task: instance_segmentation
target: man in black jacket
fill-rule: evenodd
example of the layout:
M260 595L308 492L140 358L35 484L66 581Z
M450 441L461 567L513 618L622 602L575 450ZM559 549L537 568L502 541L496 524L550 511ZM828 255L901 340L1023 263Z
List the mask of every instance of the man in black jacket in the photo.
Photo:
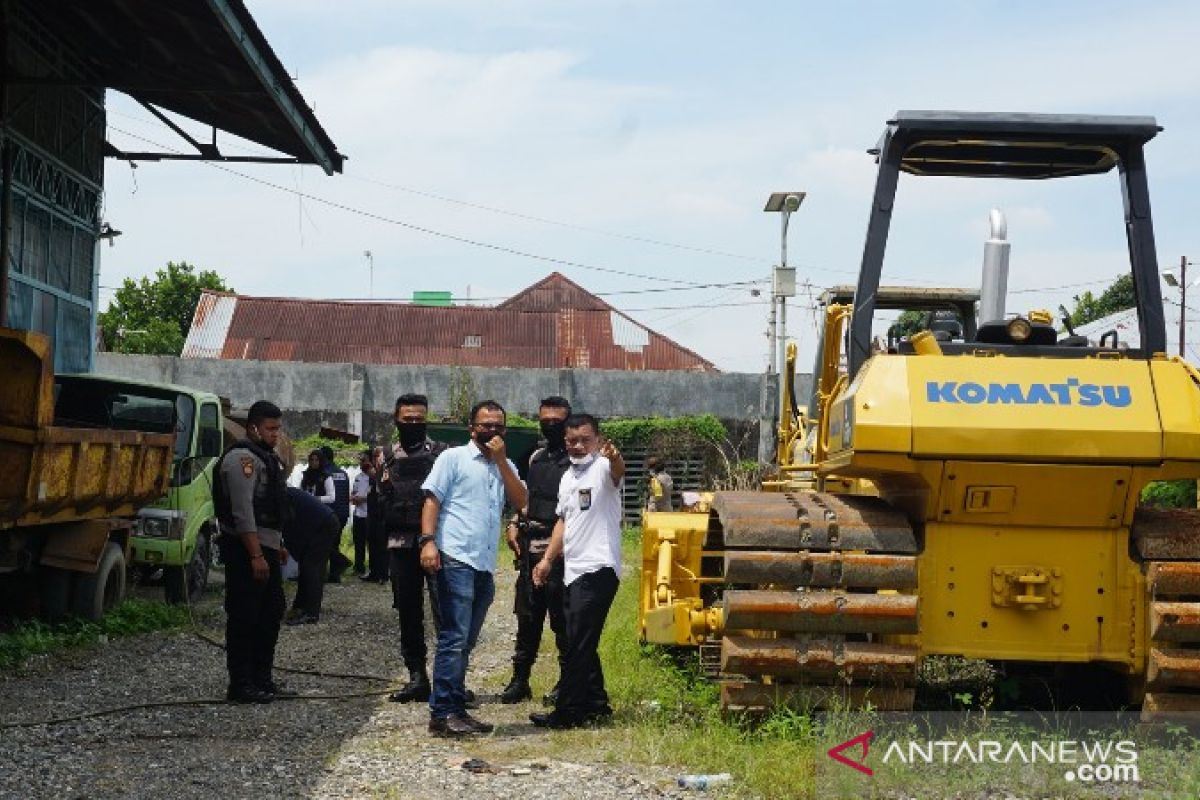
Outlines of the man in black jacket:
M310 624L319 621L324 589L324 568L339 536L340 530L338 518L328 506L313 496L297 488L289 487L287 491L292 510L291 518L284 523L282 532L287 551L298 563L297 591L290 611L284 622L289 625Z
M518 620L513 677L501 694L501 703L516 703L533 697L529 679L539 649L545 620L548 615L559 655L560 671L567 651L566 624L563 609L563 561L558 559L545 585L540 587L534 585L531 579L532 566L542 558L557 518L558 489L563 475L571 464L565 448L565 423L571 412L568 400L558 396L550 396L541 401L538 413L540 428L546 444L531 455L526 479L529 497L527 506L507 529L507 542L514 554L518 571L514 607ZM557 683L544 699L551 706L557 696Z
M404 394L397 399L394 414L399 439L383 462L377 483L377 493L381 522L390 559L388 569L392 582L394 604L399 616L401 654L410 677L410 682L389 697L394 702L427 701L431 688L427 668L427 649L424 624L424 590L428 588L431 615L436 629L440 626L440 615L432 577L421 568L418 541L421 531L421 512L424 502L422 484L432 469L434 462L448 445L428 439L426 429L428 398L420 394ZM374 571L375 557L373 550L370 562Z

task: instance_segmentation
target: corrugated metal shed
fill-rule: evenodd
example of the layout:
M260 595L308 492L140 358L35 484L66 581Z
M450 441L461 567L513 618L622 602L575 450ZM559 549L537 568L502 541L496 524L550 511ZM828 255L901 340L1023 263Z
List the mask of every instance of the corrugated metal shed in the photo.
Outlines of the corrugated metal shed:
M183 357L215 357L237 359L530 368L581 368L635 370L684 370L717 371L708 360L639 324L557 272L496 307L433 307L391 302L354 302L238 296L204 291L183 351Z

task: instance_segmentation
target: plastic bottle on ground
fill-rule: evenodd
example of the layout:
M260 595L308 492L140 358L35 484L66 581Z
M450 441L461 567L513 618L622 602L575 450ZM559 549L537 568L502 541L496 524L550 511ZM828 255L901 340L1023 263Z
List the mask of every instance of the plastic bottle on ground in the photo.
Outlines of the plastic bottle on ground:
M703 790L713 786L729 782L732 778L731 773L718 773L716 774L697 774L680 776L677 780L678 786L682 788Z

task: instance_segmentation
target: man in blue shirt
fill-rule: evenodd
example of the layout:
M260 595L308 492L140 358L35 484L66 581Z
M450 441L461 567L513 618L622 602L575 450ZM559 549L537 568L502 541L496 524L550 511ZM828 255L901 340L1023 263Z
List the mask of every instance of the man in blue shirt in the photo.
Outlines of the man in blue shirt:
M422 488L427 494L421 517L420 565L434 576L441 619L435 658L429 730L433 735L454 737L490 732L494 727L467 714L465 680L469 658L494 595L494 582L502 512L506 499L513 508L524 508L528 495L512 461L507 458L504 438L507 419L503 408L494 401L483 401L471 408L470 419L471 443L445 451L436 461Z

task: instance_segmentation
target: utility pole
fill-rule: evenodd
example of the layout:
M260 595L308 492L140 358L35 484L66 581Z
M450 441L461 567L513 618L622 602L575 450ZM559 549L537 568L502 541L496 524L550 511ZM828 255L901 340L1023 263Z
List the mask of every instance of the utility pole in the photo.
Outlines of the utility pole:
M363 254L368 261L369 269L369 298L373 300L373 275L374 259L372 250L363 250Z
M1186 298L1187 288L1186 269L1188 261L1186 256L1181 256L1180 265L1180 277L1179 281L1181 294L1180 305L1179 348L1179 356L1181 359L1185 357L1186 333L1185 323L1186 309Z
M771 194L763 210L770 213L781 213L781 234L780 239L781 255L780 264L772 269L771 301L768 336L769 340L769 367L763 381L760 402L760 424L759 455L760 461L769 463L775 459L778 450L777 421L785 412L782 405L782 397L786 382L792 376L783 374L786 369L786 297L795 296L795 270L787 266L787 232L790 215L799 208L805 196L805 191L777 192ZM772 414L770 394L767 389L767 383L771 375L777 376L776 410Z
M768 375L776 373L777 369L776 363L777 333L777 307L778 297L776 293L775 283L773 274L772 282L768 328L769 352Z

